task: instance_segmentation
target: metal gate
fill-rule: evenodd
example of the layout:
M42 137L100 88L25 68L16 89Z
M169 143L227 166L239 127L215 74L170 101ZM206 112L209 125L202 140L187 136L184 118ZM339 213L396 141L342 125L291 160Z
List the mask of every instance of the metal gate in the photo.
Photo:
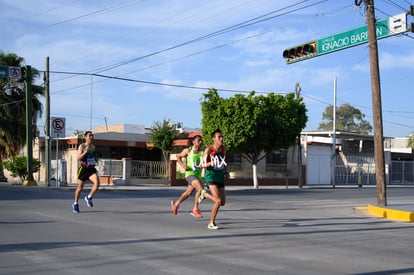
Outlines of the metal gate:
M337 156L337 163L335 171L335 180L336 184L357 184L362 181L362 185L371 184L376 185L375 164L373 158L363 158L356 156L346 156L346 161L344 161L344 156ZM391 161L388 171L388 184L401 184L410 185L414 184L414 161Z
M390 184L414 184L414 162L412 161L392 161L391 164L389 172L390 174Z
M335 184L366 185L376 185L375 165L373 157L352 155L345 155L341 153L338 155L336 155L335 178Z

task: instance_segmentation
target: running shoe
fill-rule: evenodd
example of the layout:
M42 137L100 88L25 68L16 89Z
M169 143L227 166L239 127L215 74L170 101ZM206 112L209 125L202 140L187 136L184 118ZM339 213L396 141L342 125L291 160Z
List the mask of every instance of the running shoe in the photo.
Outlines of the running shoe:
M200 196L198 198L198 203L201 203L204 199L204 195L206 192L207 191L203 189L201 192Z
M191 215L196 218L201 218L203 217L199 209L194 209L191 211Z
M90 198L87 196L85 196L85 200L87 204L88 207L93 207L93 205L92 198Z
M220 228L214 223L209 223L208 225L208 229L213 230L217 230Z
M79 213L80 212L79 209L79 204L72 203L74 204L72 204L73 209L73 213Z
M171 204L173 215L177 215L179 206L177 205L176 205L175 201L171 201Z

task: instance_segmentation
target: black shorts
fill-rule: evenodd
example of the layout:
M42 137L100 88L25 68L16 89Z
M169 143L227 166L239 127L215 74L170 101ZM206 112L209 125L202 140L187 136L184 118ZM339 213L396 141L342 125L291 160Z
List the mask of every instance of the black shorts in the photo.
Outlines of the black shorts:
M97 173L97 171L95 167L85 167L81 166L78 171L78 173L77 178L82 181L84 181L89 180L90 176L91 176Z
M212 182L207 182L208 185L216 185L218 189L221 189L225 187L224 182L218 182L214 181Z

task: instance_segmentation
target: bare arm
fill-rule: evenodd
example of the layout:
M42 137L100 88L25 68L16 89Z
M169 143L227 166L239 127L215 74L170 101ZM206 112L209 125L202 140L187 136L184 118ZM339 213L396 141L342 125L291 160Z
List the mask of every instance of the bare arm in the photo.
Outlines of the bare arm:
M177 162L184 170L188 170L190 168L185 164L183 163L182 158L183 158L187 157L189 153L189 149L187 148L185 149L181 152L182 153L177 154Z
M207 167L211 166L211 162L208 162L207 164L207 158L210 153L210 151L211 151L209 147L207 147L204 151L202 159L201 166L203 168L209 168Z
M82 160L88 152L90 147L90 145L86 144L83 144L79 145L77 154L77 158L78 160Z

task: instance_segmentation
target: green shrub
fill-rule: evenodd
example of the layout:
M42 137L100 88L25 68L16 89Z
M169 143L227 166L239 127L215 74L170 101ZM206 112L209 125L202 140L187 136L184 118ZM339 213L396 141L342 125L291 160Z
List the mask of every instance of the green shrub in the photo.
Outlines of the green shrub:
M11 160L0 163L5 169L11 172L11 176L14 177L19 177L22 181L22 182L27 179L28 175L27 166L27 158L23 156L19 157L13 157ZM32 163L33 171L34 173L39 171L41 164L41 162L37 159L33 159L33 165Z

